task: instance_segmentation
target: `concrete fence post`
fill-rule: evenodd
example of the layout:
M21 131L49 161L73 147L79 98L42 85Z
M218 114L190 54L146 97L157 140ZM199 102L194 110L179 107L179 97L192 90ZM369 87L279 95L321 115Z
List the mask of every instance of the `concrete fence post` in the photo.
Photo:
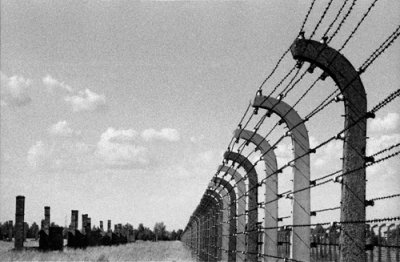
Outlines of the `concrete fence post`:
M238 195L236 200L237 202L237 213L238 215L236 220L237 226L237 232L245 232L246 220L246 209L247 205L246 192L246 186L245 181L242 175L234 169L230 167L223 165L219 165L218 169L222 173L226 173L230 175L234 180L238 190ZM246 234L238 234L236 238L237 239L236 248L237 251L246 251ZM241 252L237 252L236 257L237 261L245 261L245 255Z
M247 218L248 218L246 231L247 235L247 241L246 260L250 262L257 262L258 258L258 225L257 227L258 221L258 176L254 166L246 157L238 153L230 151L226 151L224 154L224 159L231 161L239 165L245 169L248 182L248 203Z
M278 242L277 238L278 232L278 201L274 201L278 194L278 176L276 172L277 168L277 162L274 150L268 142L260 135L253 131L242 129L236 129L233 136L237 139L242 139L255 145L257 150L259 150L263 156L265 167L266 176L265 185L265 192L264 221L264 227L269 229L265 229L262 241L263 241L264 253L268 255L264 259L265 262L275 262L278 254Z
M207 189L206 191L206 195L211 197L214 201L213 211L212 218L212 234L213 256L213 260L219 260L221 256L221 246L218 240L219 239L220 229L219 231L221 221L220 220L220 216L223 206L223 198L213 190Z
M209 185L209 187L213 188L213 183L214 185L214 190L219 187L224 188L229 196L230 197L229 210L229 227L228 248L229 252L228 257L228 261L236 261L236 244L237 238L236 240L237 226L236 221L237 217L236 198L237 200L236 194L234 190L232 185L227 181L219 177L213 177L212 181Z
M295 60L310 62L311 65L316 66L320 68L333 79L339 88L343 97L344 105L345 111L343 159L343 173L352 171L351 175L342 176L341 213L340 221L365 221L366 217L365 208L366 176L365 169L366 127L367 99L364 87L360 78L359 74L348 60L336 50L321 42L299 38L294 41L291 47L291 52ZM365 224L361 223L344 223L341 228L342 232L340 236L340 262L366 262L365 244Z
M395 241L395 245L400 246L400 225L397 225L396 228L396 234ZM396 248L396 253L395 257L396 255L396 260L394 261L400 261L400 248Z
M303 120L295 110L288 104L278 99L257 95L253 103L253 107L258 108L262 108L277 114L286 124L290 131L286 134L291 137L293 146L293 156L295 160L293 163L293 191L295 192L293 195L293 225L307 225L311 223L310 214L310 190L305 188L310 187L310 166L309 141L308 132ZM293 227L291 238L291 258L302 261L310 261L310 226Z
M378 229L378 262L382 262L382 246L381 248L382 242L382 231L383 227L387 226L386 225L385 223L383 224L381 224Z
M390 241L389 237L390 235L390 231L394 226L395 228L395 224L394 223L390 224L387 228L386 234L387 238L387 242L386 244L387 248L386 246L387 257L386 261L389 262L391 261L391 248L389 247L390 245Z

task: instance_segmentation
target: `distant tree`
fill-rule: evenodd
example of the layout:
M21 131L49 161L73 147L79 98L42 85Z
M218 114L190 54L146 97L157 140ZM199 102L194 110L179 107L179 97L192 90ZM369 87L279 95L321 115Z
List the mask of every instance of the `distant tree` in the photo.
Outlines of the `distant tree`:
M124 225L123 224L122 230L125 235L127 238L128 242L133 242L135 240L134 229L132 225L128 223Z
M161 240L166 240L166 227L163 222L159 222L155 224L154 229L155 239L156 241Z
M31 226L29 228L27 236L29 238L35 238L36 241L38 238L39 227L34 221Z
M12 236L14 236L14 224L10 224L10 223L11 222L7 221L1 224L0 225L0 239L6 240L10 240L9 238L9 234L10 230L12 232Z
M143 240L148 241L146 240L153 241L155 240L155 235L151 229L147 227L145 227L144 230L144 235Z
M183 231L184 230L180 229L177 231L177 236L176 240L181 240L181 237L183 233Z
M145 229L143 224L141 223L140 223L137 230L137 235L134 237L139 240L145 240L143 239L144 237L144 233Z
M177 240L177 234L175 230L173 230L170 235L170 240L174 240L173 241Z

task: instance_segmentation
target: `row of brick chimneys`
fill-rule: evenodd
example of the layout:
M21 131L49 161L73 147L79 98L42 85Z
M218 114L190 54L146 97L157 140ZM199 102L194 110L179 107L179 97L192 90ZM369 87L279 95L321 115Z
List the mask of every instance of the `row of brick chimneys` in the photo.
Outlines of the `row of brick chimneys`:
M96 230L92 231L91 226L91 218L86 214L82 214L82 223L81 230L78 230L78 210L71 210L71 222L70 229L68 233L68 246L75 248L84 248L88 246L107 245L117 245L126 243L133 238L128 236L130 232L125 232L122 228L122 224L116 224L114 232L111 229L111 220L107 220L107 230L105 233L104 228L103 221L100 221L100 228Z
M41 221L41 227L39 244L39 248L46 250L47 249L62 249L63 245L63 238L62 234L63 228L55 226L53 227L50 226L50 206L44 206L44 220ZM24 217L25 201L25 196L17 196L16 199L15 228L15 241L14 246L17 251L23 249L23 243L26 237ZM91 232L91 218L86 214L82 214L82 225L81 234L90 236ZM71 217L70 232L74 232L73 234L78 231L78 220L79 210L71 210ZM125 231L124 233L122 229L122 224L116 224L114 230L114 234L127 236ZM112 239L113 234L111 228L111 220L107 220L107 232ZM13 221L9 221L9 238L12 239L12 225ZM100 221L100 232L105 233L103 227L103 221ZM123 243L123 240L118 240L118 243Z
M87 216L89 215L87 214L82 214L82 225L81 232L84 233L88 231L91 231L91 218ZM79 211L77 210L71 210L71 219L70 230L78 230L78 221ZM107 232L111 232L111 220L108 220L108 227ZM103 225L103 221L100 221L100 230L103 231L104 231Z

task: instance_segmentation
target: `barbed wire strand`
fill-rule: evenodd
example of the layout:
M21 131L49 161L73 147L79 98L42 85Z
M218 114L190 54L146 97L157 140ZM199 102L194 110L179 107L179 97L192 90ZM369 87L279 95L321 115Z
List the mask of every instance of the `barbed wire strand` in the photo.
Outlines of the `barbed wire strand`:
M347 44L352 38L355 34L360 26L366 18L375 5L378 0L374 0L369 7L360 20L356 26L345 41L342 45L338 50L339 53Z
M330 8L331 4L332 4L333 0L330 0L324 10L324 11L316 25L313 31L310 36L310 39L312 39L312 38L321 24L325 17L327 13Z

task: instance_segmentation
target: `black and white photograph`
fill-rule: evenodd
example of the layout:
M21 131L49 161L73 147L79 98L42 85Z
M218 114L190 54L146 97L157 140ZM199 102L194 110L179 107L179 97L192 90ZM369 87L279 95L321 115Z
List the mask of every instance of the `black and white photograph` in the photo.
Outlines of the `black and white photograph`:
M0 0L0 72L1 76L0 117L0 261L177 261L288 262L400 262L400 0L62 0Z

